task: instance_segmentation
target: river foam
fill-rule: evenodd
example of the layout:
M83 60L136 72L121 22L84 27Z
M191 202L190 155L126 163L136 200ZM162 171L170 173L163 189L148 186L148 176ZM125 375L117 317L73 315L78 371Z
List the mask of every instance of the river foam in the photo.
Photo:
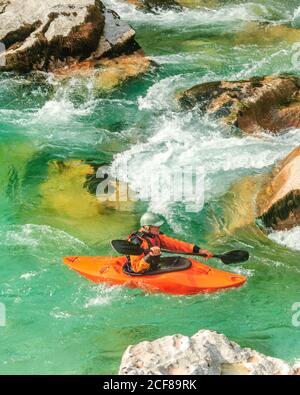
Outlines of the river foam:
M283 231L279 231L273 232L269 234L269 238L273 241L277 243L293 250L300 251L300 225L289 230Z
M122 291L122 287L118 286L109 286L101 284L94 288L94 293L95 291L96 295L88 298L84 305L85 308L97 307L98 306L105 306L109 305L119 297Z
M61 256L65 253L74 253L80 249L87 249L87 246L83 242L76 238L61 230L45 225L26 224L24 225L16 225L2 226L0 229L0 245L1 249L5 248L22 249L20 250L29 249L32 254L34 252L42 255L45 251L49 254L50 250L54 252L57 256Z
M150 198L149 203L151 208L169 217L173 203L166 191L170 188L170 183L178 170L188 168L199 169L204 175L203 193L206 201L225 192L232 183L243 176L252 175L265 171L291 151L295 147L300 144L300 138L299 131L294 129L280 136L273 136L269 134L251 135L232 133L228 127L206 115L202 116L195 112L174 111L175 104L170 98L172 90L179 79L169 78L151 87L144 98L139 98L139 105L141 110L153 110L158 111L156 120L145 126L145 134L147 139L133 146L128 150L115 155L112 170L122 180L128 182L134 191L145 191L144 195ZM165 187L159 197L151 195L152 189L155 179L159 180L161 175ZM186 206L191 202L183 198L181 202ZM163 102L164 114L160 114L159 109Z
M238 27L231 22L239 22L258 21L262 22L271 20L274 18L282 17L282 12L284 18L289 18L290 14L282 9L279 12L272 7L266 5L253 2L249 2L244 4L238 4L226 5L214 8L200 7L195 9L185 8L181 11L158 9L154 13L144 12L131 4L121 0L105 0L106 6L115 10L123 19L135 24L140 24L157 25L166 27L175 25L179 27L185 28L222 23L231 24L231 30Z
M294 12L292 19L292 26L295 28L300 28L300 5Z

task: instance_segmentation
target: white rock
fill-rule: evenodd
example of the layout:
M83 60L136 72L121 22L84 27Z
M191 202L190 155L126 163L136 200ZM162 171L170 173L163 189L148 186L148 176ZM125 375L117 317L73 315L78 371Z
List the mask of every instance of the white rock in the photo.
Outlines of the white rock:
M294 369L282 360L266 356L248 348L242 348L236 343L231 341L223 335L213 331L207 330L201 330L190 338L179 334L164 337L151 342L147 341L142 342L134 346L129 346L125 352L122 358L119 374L136 375L163 375L167 374L206 375L226 375L230 374L239 375L273 375L294 374Z

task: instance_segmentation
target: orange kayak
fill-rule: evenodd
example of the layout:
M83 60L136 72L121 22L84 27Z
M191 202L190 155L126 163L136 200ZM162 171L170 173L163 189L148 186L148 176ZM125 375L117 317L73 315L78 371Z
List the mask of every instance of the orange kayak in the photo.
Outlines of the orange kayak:
M122 285L134 288L141 288L147 291L154 292L162 292L177 295L185 295L203 293L215 292L223 289L240 286L246 282L246 277L238 274L226 272L205 265L193 259L189 259L191 266L185 270L158 274L133 276L124 273L123 267L126 262L126 256L114 257L84 256L69 256L64 258L64 263L71 268L95 283L100 283L105 282L114 285Z

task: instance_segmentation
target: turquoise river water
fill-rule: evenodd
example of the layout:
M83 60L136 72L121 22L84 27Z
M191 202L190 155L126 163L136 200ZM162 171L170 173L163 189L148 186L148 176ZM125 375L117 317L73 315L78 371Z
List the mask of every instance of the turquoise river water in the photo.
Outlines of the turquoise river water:
M207 1L207 7L186 8L182 12L162 11L155 14L145 14L120 0L110 0L105 2L136 30L136 39L156 65L147 73L109 92L96 90L92 79L73 78L67 82L55 82L52 77L25 77L4 73L0 74L0 302L6 306L6 325L0 328L0 374L100 374L117 372L122 354L128 345L175 333L191 335L203 327L220 331L240 344L291 362L300 357L300 328L292 324L293 304L300 301L299 229L269 236L245 218L249 217L253 179L268 172L275 163L300 144L299 130L291 130L277 137L265 134L249 136L234 132L206 116L180 110L175 99L176 93L198 83L223 79L246 79L252 76L285 73L300 74L295 57L296 44L300 39L300 14L299 1ZM109 240L123 237L138 227L139 214L148 206L166 217L167 223L164 229L170 235L198 243L216 251L223 251L234 248L247 248L251 254L249 262L229 269L248 276L248 283L241 288L209 295L178 297L94 284L64 266L60 257L67 255L113 255ZM205 172L205 207L199 212L186 210L185 202L153 201L128 205L123 211L108 206L95 213L94 198L82 185L80 179L91 163L106 164L121 167L127 163L129 186L134 189L143 187L147 173L158 174L162 167L168 177L177 166L199 165ZM213 260L212 265L227 270L221 263ZM261 27L268 25L267 32Z

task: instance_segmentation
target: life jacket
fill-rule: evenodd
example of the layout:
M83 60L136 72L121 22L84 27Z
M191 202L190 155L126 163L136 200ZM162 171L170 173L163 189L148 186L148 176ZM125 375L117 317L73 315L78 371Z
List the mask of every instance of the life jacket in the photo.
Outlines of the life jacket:
M177 252L179 251L189 253L198 253L201 248L196 245L172 238L165 235L161 232L157 235L153 235L142 230L140 230L128 236L128 240L134 244L139 246L145 249L149 249L154 246L171 251ZM140 270L136 268L139 262L142 271L145 266L149 266L150 257L148 255L144 260L143 255L145 254L141 254L140 261L135 261L133 257L127 257L128 266L132 267L132 263L134 266L136 271ZM150 264L153 268L159 260L161 256L151 256L151 260Z
M160 235L156 235L142 231L138 231L129 235L128 240L137 245L142 246L143 242L146 241L147 245L147 247L144 246L144 249L149 249L152 247L156 246L161 247L161 242L159 236ZM131 260L129 255L125 257L127 258L127 260L126 264L130 271L131 267ZM159 256L156 257L152 257L153 264L154 262L158 262L159 258Z
M161 242L159 236L160 235L156 235L142 231L138 231L133 233L128 237L128 240L134 242L134 238L136 238L140 240L140 243L133 243L141 245L144 239L148 244L148 248L150 249L152 247L156 246L161 247Z

